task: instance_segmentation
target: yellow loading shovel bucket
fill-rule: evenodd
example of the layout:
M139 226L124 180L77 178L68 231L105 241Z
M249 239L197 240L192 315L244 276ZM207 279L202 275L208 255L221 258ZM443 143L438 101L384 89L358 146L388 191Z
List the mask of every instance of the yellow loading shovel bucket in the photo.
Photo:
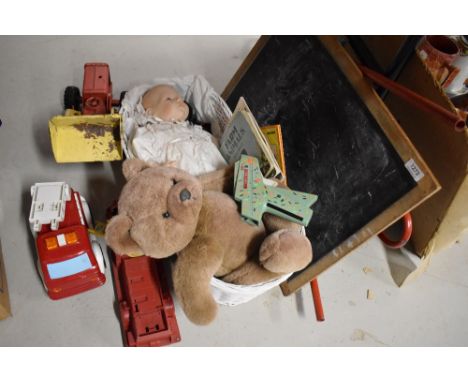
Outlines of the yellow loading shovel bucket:
M120 125L121 119L119 114L107 114L105 115L91 115L57 116L53 117L49 122L49 129L51 140L52 148L55 159L58 163L75 162L87 162L108 161L123 160L120 138Z

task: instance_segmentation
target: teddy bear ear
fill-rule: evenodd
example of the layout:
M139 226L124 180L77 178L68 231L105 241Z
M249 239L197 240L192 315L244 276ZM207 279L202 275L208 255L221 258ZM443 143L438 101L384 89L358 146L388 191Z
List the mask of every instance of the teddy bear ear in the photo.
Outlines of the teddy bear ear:
M115 253L120 254L140 253L142 252L138 244L134 241L130 235L130 230L132 226L132 220L127 216L122 214L118 214L111 218L106 227L105 234L105 241L109 246Z
M127 181L145 169L150 167L154 167L158 165L157 164L151 163L151 164L140 159L128 159L123 162L122 168L123 174Z

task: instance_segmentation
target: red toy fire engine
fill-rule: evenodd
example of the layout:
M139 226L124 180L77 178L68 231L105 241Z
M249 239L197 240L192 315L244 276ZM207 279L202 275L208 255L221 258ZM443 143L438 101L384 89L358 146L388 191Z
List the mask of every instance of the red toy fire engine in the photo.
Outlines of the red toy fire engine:
M163 261L145 256L131 257L127 255L114 254L109 248L109 255L111 260L113 277L123 339L125 346L165 346L180 341L181 337L176 317L173 300L165 276ZM108 209L107 218L110 218L117 213L117 202Z
M122 333L125 346L165 346L180 341L180 334L175 313L174 304L164 276L164 270L161 262L146 256L134 257L114 255L112 266L116 295L118 301Z
M91 228L91 215L85 199L63 182L53 182L49 183L37 183L31 187L32 203L29 219L32 232L35 237L38 255L38 269L45 288L50 298L55 300L71 296L100 286L105 283L105 265L102 250L94 235L88 232L88 228Z

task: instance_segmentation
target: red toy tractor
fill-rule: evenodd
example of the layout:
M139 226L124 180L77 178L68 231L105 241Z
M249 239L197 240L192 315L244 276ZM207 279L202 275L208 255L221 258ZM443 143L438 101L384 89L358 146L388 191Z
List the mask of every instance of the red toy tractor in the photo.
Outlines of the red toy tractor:
M83 93L81 97L79 88L73 86L69 86L65 89L64 102L65 109L71 109L81 111L84 115L107 114L111 113L112 106L118 106L126 92L122 92L120 100L112 99L112 84L110 74L109 65L105 63L86 63L84 66L84 76L82 89Z

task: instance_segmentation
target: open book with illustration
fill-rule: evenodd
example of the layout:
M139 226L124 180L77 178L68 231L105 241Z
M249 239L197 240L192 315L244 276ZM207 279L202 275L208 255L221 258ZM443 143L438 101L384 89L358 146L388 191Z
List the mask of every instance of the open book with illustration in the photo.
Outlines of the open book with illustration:
M281 134L279 125L265 127L268 131L270 135L275 134L274 140L279 143L274 146L275 152L261 129L247 105L245 99L241 97L223 134L220 141L220 151L228 163L232 164L239 160L242 154L253 156L259 159L261 170L265 178L273 178L277 180L284 180L284 167L282 169L279 163L284 163L282 148Z

